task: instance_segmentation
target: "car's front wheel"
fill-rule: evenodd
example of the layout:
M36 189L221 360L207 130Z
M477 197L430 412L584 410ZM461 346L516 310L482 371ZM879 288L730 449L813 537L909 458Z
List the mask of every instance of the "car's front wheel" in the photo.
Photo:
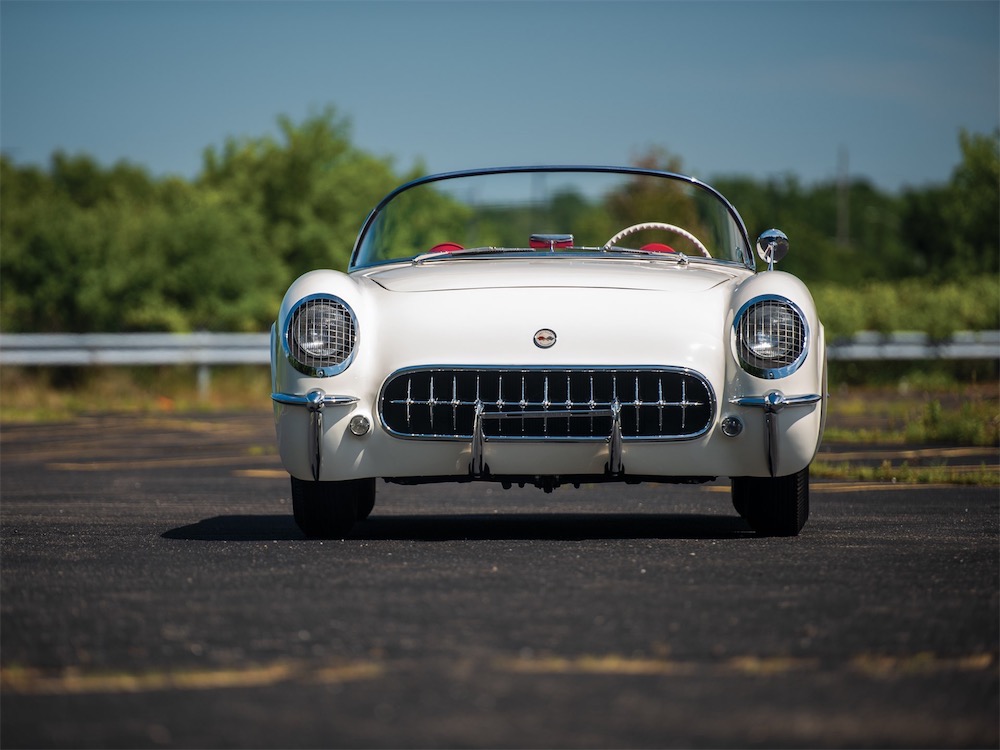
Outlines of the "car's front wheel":
M765 477L732 477L732 504L739 514L744 517L756 533L763 536L797 536L809 517L809 467L791 475L773 478Z
M309 481L291 477L292 497L294 519L303 533L309 538L343 538L348 534L359 516L359 510L367 514L374 505L375 479L365 479L334 482L326 481Z
M369 480L359 480L366 483L360 490L357 501L356 516L356 521L362 521L366 520L374 509L376 494L375 479Z

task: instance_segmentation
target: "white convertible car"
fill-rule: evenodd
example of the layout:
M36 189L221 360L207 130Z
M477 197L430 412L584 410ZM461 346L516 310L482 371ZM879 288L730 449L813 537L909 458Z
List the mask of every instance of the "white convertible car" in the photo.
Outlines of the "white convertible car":
M736 209L712 187L688 176L636 168L534 167L467 171L422 177L398 188L376 205L360 231L347 272L317 269L298 278L286 293L272 331L272 395L280 457L291 478L294 518L309 537L342 537L374 508L377 479L401 484L486 481L544 489L601 482L692 483L730 477L734 509L761 535L797 535L809 512L809 468L822 439L827 397L825 332L808 289L796 277L773 269L789 248L787 238L777 229L764 232L755 245L764 267L758 274L748 233Z

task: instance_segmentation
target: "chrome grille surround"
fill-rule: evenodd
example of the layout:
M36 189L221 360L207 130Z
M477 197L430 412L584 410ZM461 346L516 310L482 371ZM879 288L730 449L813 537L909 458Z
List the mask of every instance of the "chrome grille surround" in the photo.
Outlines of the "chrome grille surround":
M754 376L766 379L778 379L792 374L802 365L808 351L809 333L807 321L799 307L786 298L775 295L765 295L753 299L742 306L735 316L733 326L733 343L735 354L743 369ZM775 341L773 356L764 356L754 351L752 342L756 341Z
M608 440L616 420L620 420L622 439L660 441L696 439L711 428L715 413L715 394L709 382L700 373L681 367L625 367L621 368L557 367L548 368L431 366L407 368L393 373L383 384L377 406L383 427L395 437L419 439L472 440L478 411L482 416L481 423L486 441L571 441Z
M314 294L306 297L296 303L287 316L282 342L285 353L291 365L304 374L315 377L328 377L344 371L352 363L357 343L358 327L356 317L350 307L338 297L327 294ZM302 343L307 337L319 341L324 353L320 354L309 352Z

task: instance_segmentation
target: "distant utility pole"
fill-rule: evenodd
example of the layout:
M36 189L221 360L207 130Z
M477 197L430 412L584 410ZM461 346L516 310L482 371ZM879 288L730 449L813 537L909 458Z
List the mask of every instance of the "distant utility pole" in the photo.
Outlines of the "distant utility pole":
M842 145L839 149L838 154L837 205L837 243L842 247L847 247L850 241L849 192L849 159L847 147Z

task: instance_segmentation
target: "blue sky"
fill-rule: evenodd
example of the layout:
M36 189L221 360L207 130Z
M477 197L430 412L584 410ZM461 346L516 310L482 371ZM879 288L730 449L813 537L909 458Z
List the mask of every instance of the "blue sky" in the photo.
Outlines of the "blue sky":
M206 146L221 146L227 137L274 135L279 114L298 121L330 105L350 121L353 144L378 156L392 157L399 172L420 163L428 172L489 165L551 163L624 164L652 146L680 156L684 170L702 178L740 173L760 180L792 174L807 184L836 178L839 151L847 152L850 172L888 190L945 182L959 159L958 130L988 133L1000 125L1000 4L997 0L930 2L711 1L707 2L348 1L104 1L0 0L0 149L17 163L47 164L54 150L90 154L107 166L123 158L159 174L197 175Z

